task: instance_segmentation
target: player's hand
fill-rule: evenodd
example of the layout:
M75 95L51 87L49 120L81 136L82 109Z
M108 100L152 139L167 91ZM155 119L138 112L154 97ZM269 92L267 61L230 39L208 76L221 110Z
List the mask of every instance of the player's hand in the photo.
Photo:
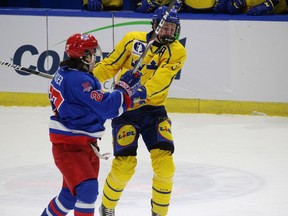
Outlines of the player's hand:
M133 94L132 95L130 98L131 98L132 103L130 107L133 107L135 103L142 104L144 104L147 97L147 92L145 86L141 85L137 88L137 91Z
M246 4L245 0L229 0L227 3L226 8L227 6L227 12L230 14L240 14L245 6L246 6Z
M117 90L122 91L120 92L126 93L130 96L129 97L136 92L140 84L141 72L137 71L137 72L133 74L133 70L129 70L123 74L120 78L120 79L117 84L116 84L114 89Z
M251 8L246 12L247 15L251 15L255 16L264 15L270 14L274 12L274 5L272 1L270 0L266 0L266 1Z
M136 12L145 13L151 13L155 11L155 9L159 7L160 5L157 0L141 0L137 5Z
M88 9L90 11L101 11L103 9L102 0L88 0L87 10Z
M214 11L214 13L226 13L227 11L226 7L228 0L216 0L216 2L213 9Z
M179 12L181 12L183 8L182 9L183 3L183 1L181 0L177 0L174 5L174 9Z

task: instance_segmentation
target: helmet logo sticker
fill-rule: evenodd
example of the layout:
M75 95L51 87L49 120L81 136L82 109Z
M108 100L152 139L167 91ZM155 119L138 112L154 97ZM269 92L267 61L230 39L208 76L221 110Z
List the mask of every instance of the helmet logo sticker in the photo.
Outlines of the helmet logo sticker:
M86 41L87 40L89 39L88 35L86 34L81 34L81 39Z
M134 40L132 52L132 54L139 56L143 53L145 49L146 43L144 43L138 40Z

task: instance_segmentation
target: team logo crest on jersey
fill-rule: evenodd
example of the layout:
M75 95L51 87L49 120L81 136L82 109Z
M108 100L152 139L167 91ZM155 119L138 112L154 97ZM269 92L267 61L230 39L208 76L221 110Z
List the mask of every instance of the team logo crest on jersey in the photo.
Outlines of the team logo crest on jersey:
M171 124L169 120L165 120L165 121L159 123L158 128L158 140L161 141L168 141L173 142L173 140L171 128Z
M84 83L82 83L83 91L84 92L90 92L93 88L90 82L88 81Z
M138 40L134 40L132 52L132 54L139 56L143 53L145 49L146 43L144 43Z
M123 125L119 130L117 134L117 140L119 145L122 146L127 146L133 143L135 139L136 135L136 130L134 126L130 125Z

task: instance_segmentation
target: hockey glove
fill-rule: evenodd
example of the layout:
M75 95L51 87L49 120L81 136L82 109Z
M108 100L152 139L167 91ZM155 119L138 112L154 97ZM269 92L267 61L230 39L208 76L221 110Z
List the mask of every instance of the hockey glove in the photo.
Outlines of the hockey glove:
M145 13L151 13L155 11L155 9L159 7L160 5L158 1L156 0L144 0L140 1L137 5L136 12Z
M130 107L133 107L135 103L137 103L141 105L142 104L144 104L147 97L147 92L145 87L146 86L140 85L137 90L131 97L132 103Z
M228 13L233 15L234 14L240 14L245 6L246 4L245 0L231 0L227 2L227 11Z
M140 78L142 74L138 71L137 72L133 74L133 70L128 70L127 72L123 74L117 84L116 84L114 89L120 91L129 95L130 98L137 90L140 84Z
M87 10L88 9L90 11L101 11L103 9L102 0L88 0Z
M247 15L251 15L255 16L264 15L272 14L274 11L274 4L277 4L278 2L279 1L266 0L266 1L251 8L246 12Z
M183 1L181 0L177 0L174 5L174 9L179 12L180 12L184 9L182 7L183 5Z
M226 13L227 11L226 12L226 7L228 0L216 0L216 2L213 9L214 11L214 13Z

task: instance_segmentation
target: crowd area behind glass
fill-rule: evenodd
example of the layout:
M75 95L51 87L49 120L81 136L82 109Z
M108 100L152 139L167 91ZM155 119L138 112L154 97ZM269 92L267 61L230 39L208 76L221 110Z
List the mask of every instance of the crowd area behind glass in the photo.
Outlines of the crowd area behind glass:
M138 13L153 13L155 9L162 5L168 5L171 0L72 0L52 0L48 1L42 0L1 0L0 7L39 8L66 9L72 9L92 11L124 11L122 10L134 11ZM288 14L288 0L177 0L173 7L180 13L203 13L226 14L245 14L251 16L259 16L275 14Z

